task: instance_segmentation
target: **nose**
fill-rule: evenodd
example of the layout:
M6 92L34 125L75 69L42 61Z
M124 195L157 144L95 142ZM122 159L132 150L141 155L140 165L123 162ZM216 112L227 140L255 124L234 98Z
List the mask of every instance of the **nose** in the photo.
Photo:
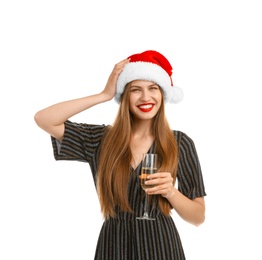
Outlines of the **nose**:
M150 97L149 93L147 89L143 89L141 93L141 100L146 101L150 99Z

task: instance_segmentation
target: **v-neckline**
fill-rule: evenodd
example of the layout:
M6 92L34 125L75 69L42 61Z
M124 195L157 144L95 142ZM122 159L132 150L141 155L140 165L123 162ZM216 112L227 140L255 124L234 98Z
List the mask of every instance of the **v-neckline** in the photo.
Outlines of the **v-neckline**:
M142 159L140 162L135 168L130 164L131 168L132 171L135 172L136 172L139 167L140 167L142 163ZM154 148L155 144L155 142L154 140L147 152L148 153L153 153Z

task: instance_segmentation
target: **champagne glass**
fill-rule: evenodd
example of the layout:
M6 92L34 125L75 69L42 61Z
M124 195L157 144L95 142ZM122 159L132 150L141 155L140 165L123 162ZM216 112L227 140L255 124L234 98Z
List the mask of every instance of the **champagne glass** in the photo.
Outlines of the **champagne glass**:
M145 182L150 174L152 174L156 173L157 169L157 154L146 153L148 154L143 154L143 158L142 163L141 173L139 177L140 179L140 184L143 189L144 190L148 188L154 187L156 185L146 185ZM137 219L148 220L156 220L153 218L149 217L149 196L146 192L145 197L146 195L145 200L144 212L143 216L139 217L137 217Z

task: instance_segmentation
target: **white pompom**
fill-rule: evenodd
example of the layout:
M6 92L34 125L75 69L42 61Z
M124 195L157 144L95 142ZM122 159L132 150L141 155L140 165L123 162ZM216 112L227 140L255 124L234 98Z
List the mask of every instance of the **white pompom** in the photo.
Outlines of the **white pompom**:
M184 92L183 91L180 87L176 86L174 86L173 85L172 90L169 94L170 94L170 99L167 101L170 103L178 103L183 100L184 96Z

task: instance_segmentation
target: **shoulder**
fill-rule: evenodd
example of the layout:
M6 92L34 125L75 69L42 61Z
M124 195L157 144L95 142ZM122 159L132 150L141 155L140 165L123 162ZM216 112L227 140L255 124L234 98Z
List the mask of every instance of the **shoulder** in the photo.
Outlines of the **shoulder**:
M172 130L173 132L179 147L187 147L191 149L195 149L195 144L193 140L189 135L184 132L176 130Z
M85 123L73 122L69 120L68 119L65 123L65 127L68 129L74 129L78 131L91 132L103 132L110 126L103 124L91 124Z
M70 137L75 136L81 137L86 139L87 138L101 138L105 133L109 126L104 124L89 124L85 123L73 122L69 120L68 119L65 123L65 133L66 137L68 134Z
M69 127L73 127L85 129L103 129L107 127L107 125L103 124L91 124L85 123L73 122L69 120L68 119L65 123L65 125Z
M186 141L184 140L192 141L191 137L188 136L185 132L177 130L172 130L174 134L174 135L178 142L179 141L183 140Z

